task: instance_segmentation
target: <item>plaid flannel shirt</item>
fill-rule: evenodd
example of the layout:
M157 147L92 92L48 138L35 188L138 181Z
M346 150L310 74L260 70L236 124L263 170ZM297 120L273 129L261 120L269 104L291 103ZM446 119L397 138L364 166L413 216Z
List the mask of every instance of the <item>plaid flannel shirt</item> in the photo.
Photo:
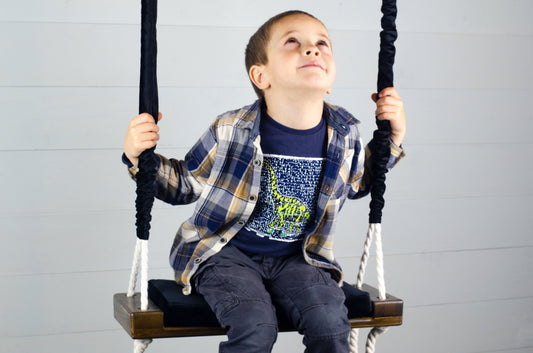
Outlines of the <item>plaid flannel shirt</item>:
M174 205L196 202L193 215L183 223L177 232L170 254L170 262L175 272L176 281L184 286L184 294L191 293L191 277L205 260L222 249L244 226L251 215L258 198L263 155L260 145L259 127L262 101L258 100L254 104L220 115L181 161L158 155L159 163L156 179L156 198ZM370 177L365 172L365 153L368 166L370 152L368 148L364 148L356 125L360 122L344 109L326 103L324 109L327 125L328 145L314 223L303 242L303 253L307 263L329 270L337 281L342 282L342 271L333 254L333 235L338 212L347 198L354 199L368 194ZM391 143L391 156L387 167L392 168L404 155L403 150ZM130 167L130 172L133 178L137 170Z

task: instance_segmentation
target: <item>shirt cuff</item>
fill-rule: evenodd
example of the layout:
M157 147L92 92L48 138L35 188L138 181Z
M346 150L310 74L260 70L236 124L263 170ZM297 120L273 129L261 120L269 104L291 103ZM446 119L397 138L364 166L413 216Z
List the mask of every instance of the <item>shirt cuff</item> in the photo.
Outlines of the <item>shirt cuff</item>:
M133 167L133 165L130 160L126 157L125 153L123 153L122 156L122 162L129 168Z
M122 156L122 161L128 168L128 172L133 179L139 170L138 167L133 165L130 160L126 157L125 153L123 153Z
M390 145L391 151L391 155L392 155L399 159L403 158L405 155L404 149L403 149L402 145L398 146L395 144L393 140L389 138Z
M389 139L390 145L390 155L389 160L387 164L387 169L389 170L391 169L406 155L402 147L395 144L392 139Z

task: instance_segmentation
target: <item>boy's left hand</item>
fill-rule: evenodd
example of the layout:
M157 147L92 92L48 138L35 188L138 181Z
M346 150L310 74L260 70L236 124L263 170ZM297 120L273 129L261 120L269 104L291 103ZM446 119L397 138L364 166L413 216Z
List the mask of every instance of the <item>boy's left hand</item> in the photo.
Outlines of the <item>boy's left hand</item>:
M377 93L372 94L372 100L376 102L377 108L375 114L379 120L389 120L391 127L390 137L397 146L400 146L404 138L406 131L406 121L403 104L401 99L394 87L387 87L380 92L378 97Z

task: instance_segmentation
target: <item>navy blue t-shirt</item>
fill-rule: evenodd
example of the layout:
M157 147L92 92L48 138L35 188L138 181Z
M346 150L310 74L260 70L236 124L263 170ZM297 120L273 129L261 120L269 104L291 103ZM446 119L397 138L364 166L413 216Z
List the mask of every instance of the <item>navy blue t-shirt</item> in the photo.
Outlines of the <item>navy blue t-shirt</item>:
M261 117L260 129L261 145L264 157L261 178L261 185L256 206L249 220L242 230L231 240L232 244L247 253L268 256L282 256L300 252L302 240L315 219L317 200L321 182L322 170L327 148L327 127L324 117L316 127L306 130L296 130L280 124L274 120L263 111Z

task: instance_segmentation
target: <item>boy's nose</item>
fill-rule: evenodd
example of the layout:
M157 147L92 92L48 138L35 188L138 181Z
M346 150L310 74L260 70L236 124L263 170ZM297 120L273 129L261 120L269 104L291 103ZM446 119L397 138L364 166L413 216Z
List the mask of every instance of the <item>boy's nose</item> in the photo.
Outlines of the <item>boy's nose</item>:
M306 50L305 54L308 56L312 55L319 56L320 53L318 49L314 48L316 49L310 49Z

